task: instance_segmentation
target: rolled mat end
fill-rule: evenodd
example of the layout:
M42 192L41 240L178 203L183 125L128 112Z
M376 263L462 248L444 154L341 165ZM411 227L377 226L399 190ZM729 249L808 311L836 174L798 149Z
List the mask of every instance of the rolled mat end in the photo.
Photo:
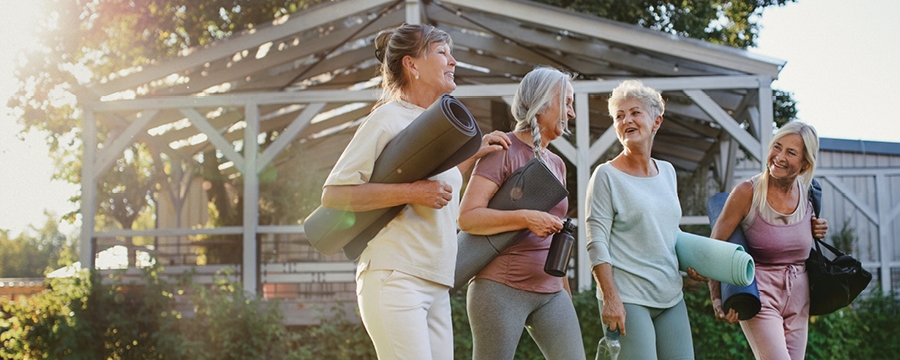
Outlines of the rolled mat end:
M680 270L685 270L690 267L696 270L699 274L712 279L731 284L741 284L746 285L753 281L755 269L751 256L743 251L742 247L734 244L694 234L678 231L675 248Z

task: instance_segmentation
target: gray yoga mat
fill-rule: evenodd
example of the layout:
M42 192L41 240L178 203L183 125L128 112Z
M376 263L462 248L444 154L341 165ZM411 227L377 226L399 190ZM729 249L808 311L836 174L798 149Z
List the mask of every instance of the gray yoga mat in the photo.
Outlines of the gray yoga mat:
M448 170L474 155L480 149L482 133L476 121L466 107L456 98L445 94L397 135L384 149L375 162L370 182L377 183L404 183L425 179ZM362 212L355 212L319 207L306 218L304 226L307 237L314 248L323 254L333 255L343 248L346 256L351 260L357 258L372 238L403 209L405 205Z
M752 258L741 246L699 235L679 231L675 247L680 269L684 271L690 266L701 275L723 282L740 286L749 285L755 278L755 266Z
M747 320L755 316L761 310L761 302L755 277L752 282L745 286L738 286L723 282L720 286L721 299L723 300L723 308L726 313L731 309L735 309L740 320ZM723 208L729 194L722 192L714 195L707 201L707 211L711 226L714 226ZM746 247L746 239L740 226L738 226L730 236L728 242L742 247Z
M529 210L549 211L561 201L568 196L568 191L544 163L537 158L533 158L527 163L513 172L501 186L488 203L488 208L502 210L531 209ZM458 235L458 249L454 285L450 292L454 293L463 286L485 266L526 232L526 230L519 230L489 235L476 235L460 231Z

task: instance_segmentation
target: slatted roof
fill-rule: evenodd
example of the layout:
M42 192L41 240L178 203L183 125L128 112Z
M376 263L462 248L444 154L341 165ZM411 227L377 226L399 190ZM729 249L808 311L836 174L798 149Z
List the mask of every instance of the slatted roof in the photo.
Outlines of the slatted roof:
M89 87L93 93L106 99L129 97L144 99L178 96L202 96L232 94L295 93L316 90L356 91L375 88L379 82L372 41L379 30L398 26L407 20L408 12L418 10L421 22L432 24L450 33L454 41L454 55L458 61L456 80L461 87L497 84L514 84L536 65L545 64L568 70L580 81L612 81L628 78L672 79L689 77L760 76L776 78L784 62L759 56L749 52L659 32L527 1L475 0L428 1L366 0L344 0L330 2L272 22L202 48L192 49L173 59L164 59L126 75L115 77ZM657 156L671 161L681 168L691 170L710 150L722 131L702 108L695 105L688 95L678 92L665 93L668 103L667 122L658 136ZM727 89L707 92L708 96L726 112L738 115L757 102L754 90ZM264 120L263 132L282 130L306 107L302 104L273 104L259 108ZM350 112L316 126L311 126L298 137L308 137L334 126L341 126L365 116L371 106L357 104ZM591 129L595 139L609 124L604 95L598 94L591 99ZM170 144L197 134L199 129L181 128L152 135L158 141ZM237 122L244 114L226 110L211 120L212 125L218 128ZM148 127L157 127L185 119L180 112L168 110L156 117ZM335 100L320 111L324 112L356 102ZM183 148L185 155L192 156L206 147L196 145ZM213 111L219 107L202 108L200 112ZM489 109L479 109L478 114L489 114ZM229 139L242 138L238 131ZM489 128L491 121L479 119Z
M772 108L771 84L786 62L735 49L522 0L334 0L210 44L185 51L177 56L112 76L90 86L79 98L87 112L86 155L95 159L86 169L85 183L94 182L133 140L149 143L161 152L196 167L202 153L213 148L232 162L231 173L260 172L266 165L286 166L299 156L315 156L321 169L330 169L377 97L380 80L372 42L377 32L406 22L431 24L452 35L458 88L453 94L465 103L485 131L510 128L508 104L520 79L537 65L552 65L575 74L577 120L570 123L574 136L554 141L555 150L576 167L580 198L590 171L603 154L617 143L606 108L607 94L623 79L637 78L662 91L667 103L666 119L656 137L653 156L670 162L680 170L691 171L710 165L728 183L737 148L758 157L771 134ZM250 143L264 134L279 138L265 149ZM245 259L252 259L256 251L245 243ZM97 131L109 133L94 134L90 122L96 119ZM86 229L83 238L94 237L94 229ZM92 216L94 209L83 208L84 215ZM248 150L259 154L247 157ZM255 224L256 217L244 221ZM245 241L253 239L245 231Z

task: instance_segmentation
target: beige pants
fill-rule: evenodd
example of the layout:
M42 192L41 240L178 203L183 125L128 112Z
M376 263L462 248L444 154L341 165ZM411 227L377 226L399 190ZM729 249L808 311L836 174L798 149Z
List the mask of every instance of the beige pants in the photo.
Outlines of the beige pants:
M374 344L379 360L404 359L416 360L425 359L453 360L453 339L449 287L397 271L364 269L357 274L357 286L358 302L363 323Z

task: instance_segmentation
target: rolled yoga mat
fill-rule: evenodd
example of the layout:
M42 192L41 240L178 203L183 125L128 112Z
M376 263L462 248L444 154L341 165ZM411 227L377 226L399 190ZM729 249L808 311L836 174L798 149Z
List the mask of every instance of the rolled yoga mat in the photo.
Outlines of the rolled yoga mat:
M445 94L420 115L387 144L375 162L370 182L377 183L406 183L428 178L454 167L477 152L481 144L482 132L468 109L456 98ZM306 218L304 226L307 237L314 248L323 254L333 255L343 248L348 259L356 259L365 248L368 242L407 205L400 206L361 212L355 212L319 207Z
M568 196L568 191L544 163L537 158L532 158L529 162L513 172L500 187L488 204L488 208L500 210L509 210L526 209L544 211L549 211L560 202ZM462 287L485 266L526 232L526 230L519 230L489 235L476 235L460 231L458 235L458 249L454 285L450 292L454 293Z
M737 245L703 236L679 231L675 247L680 269L685 270L690 267L696 270L699 274L719 281L741 286L748 285L754 280L755 268L752 257L744 251L743 247Z
M723 282L720 287L721 297L723 300L723 308L726 313L731 309L735 309L740 320L747 320L755 316L761 310L761 304L755 276L753 280L749 285L743 286L738 286ZM713 195L707 203L707 211L711 226L714 226L723 208L729 194L724 192ZM727 242L746 248L746 239L740 226L738 226L730 236Z

